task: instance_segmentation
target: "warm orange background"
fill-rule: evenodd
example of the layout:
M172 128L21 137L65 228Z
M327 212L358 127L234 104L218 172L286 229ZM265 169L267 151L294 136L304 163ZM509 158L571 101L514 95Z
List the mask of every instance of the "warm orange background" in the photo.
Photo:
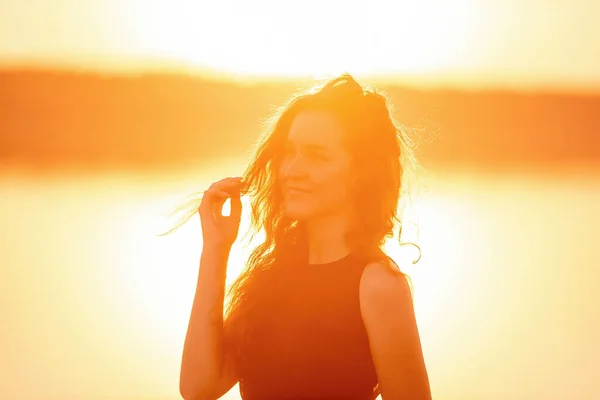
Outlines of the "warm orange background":
M176 399L181 351L196 279L202 237L197 216L172 237L154 237L165 225L163 216L185 195L206 188L214 179L241 174L264 117L310 79L347 71L386 90L396 107L396 118L413 129L424 170L406 214L405 240L414 240L424 249L421 263L411 267L412 250L389 243L388 250L414 279L416 308L434 399L599 399L600 300L598 296L600 225L600 32L597 21L600 6L594 1L436 1L304 2L290 10L287 2L103 0L24 1L0 3L0 220L4 228L0 232L0 399ZM236 243L228 279L233 280L248 250ZM238 398L235 387L226 397Z
M301 75L311 76L347 71L357 74L382 74L404 83L436 86L440 84L479 87L499 86L522 87L575 87L581 90L600 87L600 50L597 18L600 12L600 3L594 0L549 1L523 0L492 1L488 0L426 0L417 2L401 0L337 1L308 0L294 6L275 0L236 1L158 0L62 0L52 3L42 0L23 0L0 3L0 56L8 66L32 63L107 70L174 69L201 70L221 75L241 74L262 77Z

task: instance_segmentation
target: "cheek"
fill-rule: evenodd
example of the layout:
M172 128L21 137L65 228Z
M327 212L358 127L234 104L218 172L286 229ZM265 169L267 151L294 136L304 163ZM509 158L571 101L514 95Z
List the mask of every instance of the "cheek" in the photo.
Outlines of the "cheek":
M319 195L317 200L324 206L334 206L348 201L350 196L350 187L348 183L347 174L345 173L337 173L328 175L325 179L320 180L319 185Z

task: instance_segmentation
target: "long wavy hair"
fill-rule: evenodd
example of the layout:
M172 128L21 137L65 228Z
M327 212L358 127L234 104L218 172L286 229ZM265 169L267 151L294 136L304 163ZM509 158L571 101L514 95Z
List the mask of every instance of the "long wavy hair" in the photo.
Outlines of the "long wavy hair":
M304 111L323 111L334 116L344 129L343 143L351 158L352 185L355 214L346 239L351 251L385 257L381 249L386 240L392 238L397 226L399 240L402 232L402 222L400 218L401 198L408 194L408 183L418 170L413 144L407 133L408 129L400 125L392 116L393 110L386 96L376 89L361 86L350 74L344 74L321 85L294 97L267 121L267 128L255 149L254 155L243 175L244 186L241 193L250 197L251 207L250 238L262 232L264 240L253 249L240 275L229 288L224 319L225 342L228 350L240 358L262 316L260 305L272 297L284 278L288 260L307 260L308 252L305 228L303 222L290 219L284 213L283 195L279 189L277 175L289 129L296 115ZM195 213L193 208L188 216Z

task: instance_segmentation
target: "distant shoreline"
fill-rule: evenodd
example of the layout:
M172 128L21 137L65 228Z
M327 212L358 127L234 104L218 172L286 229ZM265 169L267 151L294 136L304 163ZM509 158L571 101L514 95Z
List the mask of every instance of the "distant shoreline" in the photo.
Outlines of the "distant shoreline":
M249 86L171 74L144 75L137 77L111 77L81 72L30 70L24 71L0 71L0 164L19 166L41 171L72 168L87 170L124 169L150 170L179 169L179 165L211 163L226 157L245 157L264 129L263 122L277 106L284 104L299 88L292 85L267 85ZM415 144L418 158L426 168L467 168L486 171L541 169L557 170L580 165L600 164L600 95L529 94L493 91L465 92L450 90L417 90L399 86L382 86L395 109L394 116L403 125Z
M160 179L183 174L187 176L194 175L195 171L200 175L204 171L217 171L222 168L229 170L228 166L233 163L245 166L243 158L226 160L215 158L198 162L180 163L149 163L145 165L108 164L82 165L65 163L45 164L35 164L19 161L0 160L0 178L39 179L59 179L63 177L78 177L87 178L111 176L125 176L132 175ZM427 180L428 175L438 180L448 176L467 176L493 179L502 177L564 179L585 179L600 180L600 161L596 163L587 162L550 165L536 164L527 165L483 166L467 163L438 166L423 166L422 174L418 178Z

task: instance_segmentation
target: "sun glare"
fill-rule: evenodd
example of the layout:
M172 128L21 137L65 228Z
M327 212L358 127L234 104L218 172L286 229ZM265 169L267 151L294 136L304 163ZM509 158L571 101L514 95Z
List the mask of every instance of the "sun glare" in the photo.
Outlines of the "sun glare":
M127 12L128 24L139 47L155 56L225 73L264 76L317 75L338 73L344 71L361 74L392 72L414 74L445 70L464 62L476 45L478 13L477 5L470 0L448 2L440 0L414 1L372 1L368 3L308 0L290 8L289 3L269 0L250 2L211 2L181 1L173 4L167 1L131 2Z

